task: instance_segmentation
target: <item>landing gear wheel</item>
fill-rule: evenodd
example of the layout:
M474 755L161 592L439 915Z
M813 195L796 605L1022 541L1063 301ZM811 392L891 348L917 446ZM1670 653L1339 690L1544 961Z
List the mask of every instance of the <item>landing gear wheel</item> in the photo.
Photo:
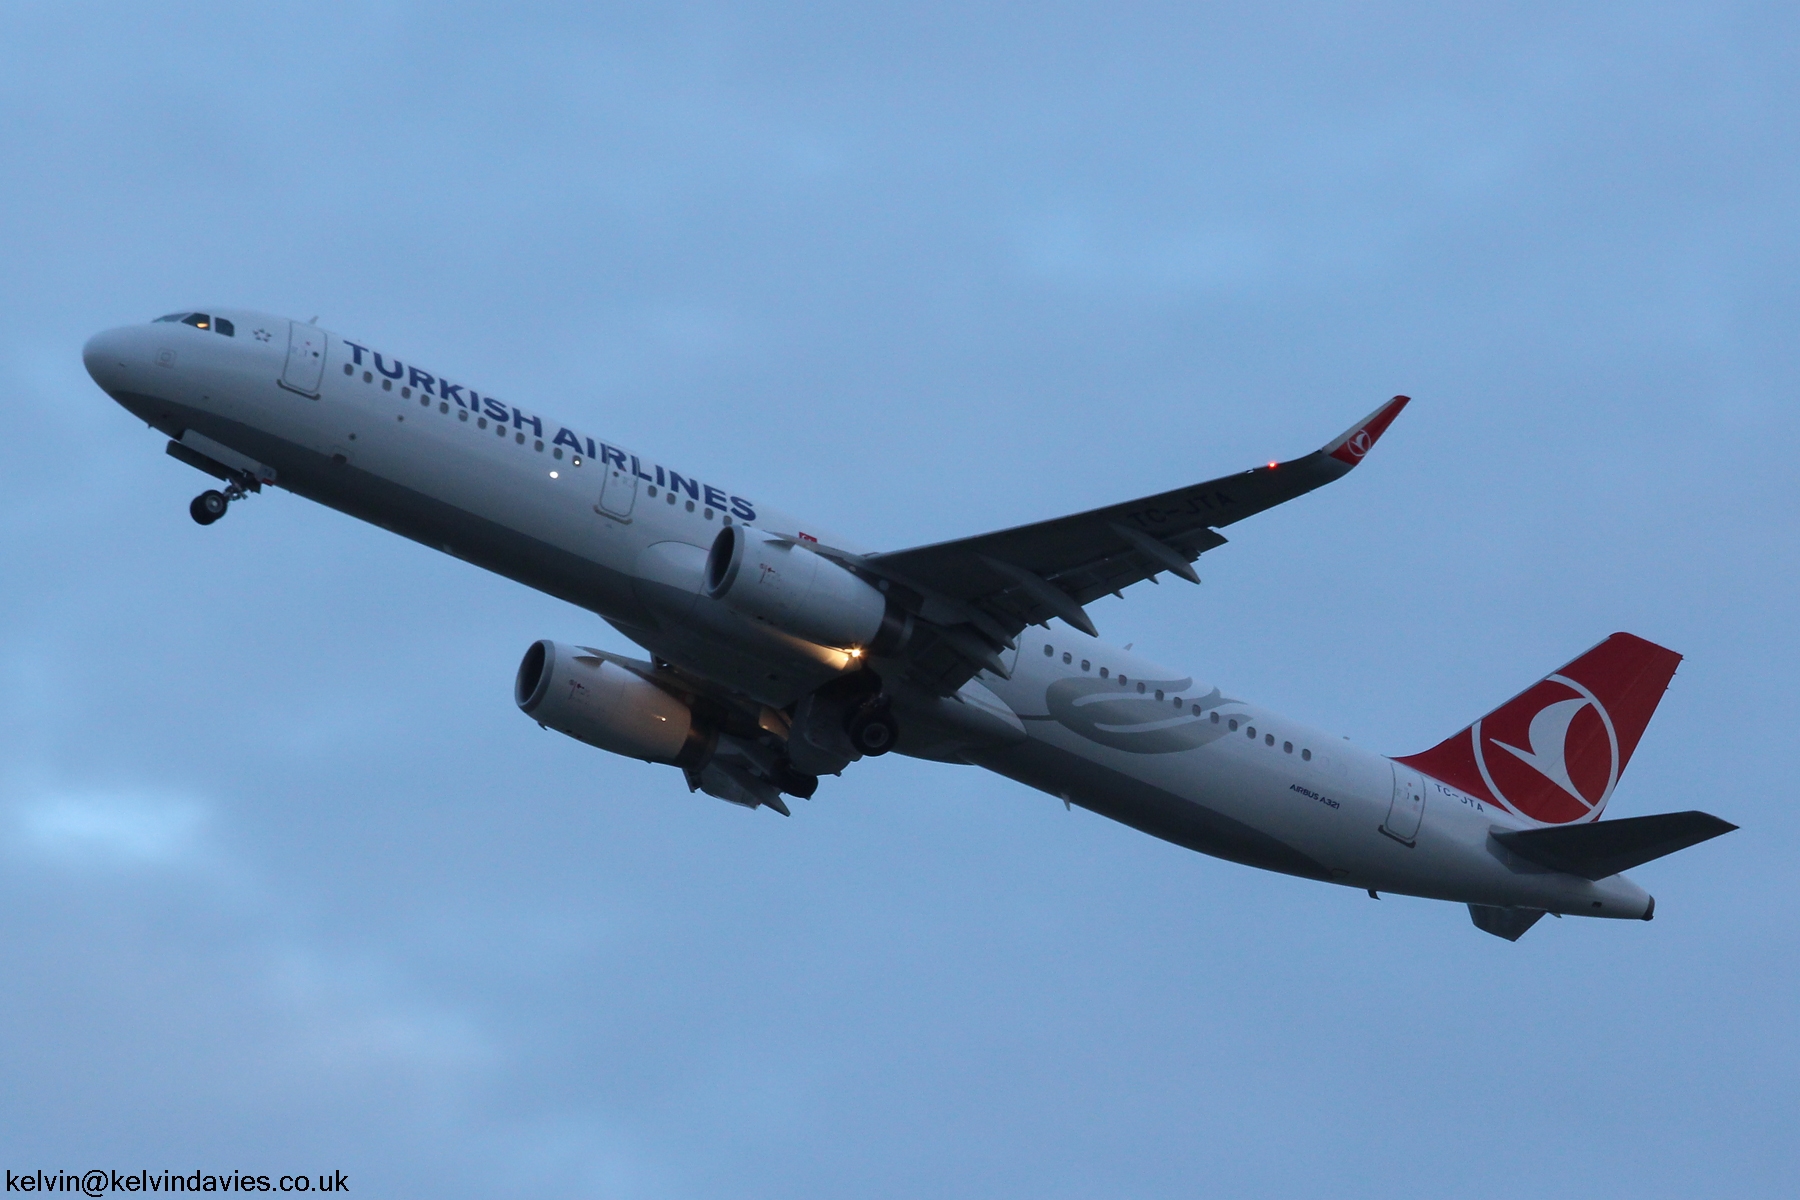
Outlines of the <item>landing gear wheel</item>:
M864 708L853 717L848 725L847 732L853 745L859 753L866 757L883 755L893 748L898 736L898 726L890 710L884 705L877 704Z
M195 522L203 526L212 524L224 515L228 507L228 499L224 493L216 490L209 490L194 498L190 505L190 514Z

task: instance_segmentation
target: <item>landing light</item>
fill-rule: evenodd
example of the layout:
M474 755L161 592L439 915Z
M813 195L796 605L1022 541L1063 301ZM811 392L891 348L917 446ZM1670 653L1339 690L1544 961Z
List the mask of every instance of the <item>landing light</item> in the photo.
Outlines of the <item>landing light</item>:
M553 470L549 472L550 478L555 479L559 478L558 472Z

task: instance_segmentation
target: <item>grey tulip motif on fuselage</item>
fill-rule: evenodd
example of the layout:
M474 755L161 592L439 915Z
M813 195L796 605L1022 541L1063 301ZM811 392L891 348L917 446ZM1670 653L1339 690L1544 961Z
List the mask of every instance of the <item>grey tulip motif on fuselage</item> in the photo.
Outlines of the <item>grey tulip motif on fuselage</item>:
M1223 705L1242 703L1226 697L1216 687L1200 698L1186 695L1194 680L1131 680L1121 687L1119 680L1076 677L1057 680L1046 689L1045 699L1050 716L1064 727L1094 742L1125 751L1144 754L1172 753L1197 748L1226 735L1230 730L1223 719L1214 724L1211 711Z

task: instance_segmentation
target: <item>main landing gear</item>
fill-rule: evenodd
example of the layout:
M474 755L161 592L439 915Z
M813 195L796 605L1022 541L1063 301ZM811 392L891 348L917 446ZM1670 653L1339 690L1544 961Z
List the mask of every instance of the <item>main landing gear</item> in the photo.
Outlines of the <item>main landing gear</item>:
M188 508L194 522L204 526L210 525L224 516L230 503L244 497L249 491L238 483L232 481L225 490L208 490L195 497Z
M847 725L847 732L851 742L859 753L868 757L880 756L892 749L898 737L898 725L887 703L877 700L864 705L852 716Z

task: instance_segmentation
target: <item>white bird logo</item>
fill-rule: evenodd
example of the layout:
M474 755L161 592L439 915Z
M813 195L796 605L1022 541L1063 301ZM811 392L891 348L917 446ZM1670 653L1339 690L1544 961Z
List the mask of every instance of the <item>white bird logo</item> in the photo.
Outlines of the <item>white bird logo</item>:
M1590 818L1598 815L1610 797L1619 776L1620 754L1617 734L1610 714L1591 689L1565 676L1553 674L1543 682L1563 685L1578 694L1546 704L1531 716L1526 732L1527 750L1482 734L1483 721L1477 721L1471 730L1477 767L1490 792L1508 808L1541 821L1544 801L1514 787L1515 796L1508 796L1490 772L1484 744L1489 742L1516 758L1581 805ZM1606 779L1598 797L1585 797L1572 778L1568 761L1568 739L1572 725L1579 714L1590 705L1601 720L1607 740L1610 757Z
M1580 793L1570 776L1566 755L1566 745L1569 728L1577 714L1591 702L1584 697L1575 697L1547 705L1532 717L1528 730L1529 751L1495 740L1494 745L1506 750L1559 786L1571 796L1591 810L1595 805Z

